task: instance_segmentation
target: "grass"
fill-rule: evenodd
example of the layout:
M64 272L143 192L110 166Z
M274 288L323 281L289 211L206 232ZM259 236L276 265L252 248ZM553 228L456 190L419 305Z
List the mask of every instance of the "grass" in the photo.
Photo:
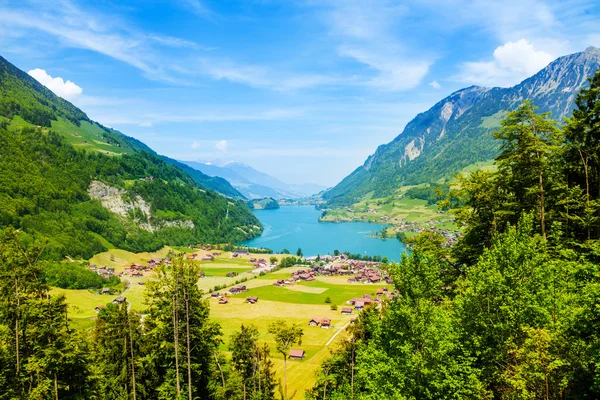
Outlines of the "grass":
M347 324L353 316L342 315L339 310L333 311L330 304L325 304L325 298L330 297L332 303L342 307L349 298L360 297L366 293L373 294L380 285L347 284L347 277L320 277L314 282L304 282L288 287L279 288L272 285L275 280L289 277L294 272L308 267L291 267L261 276L250 273L254 266L248 261L251 257L269 259L271 255L252 255L239 258L231 258L231 253L224 252L213 261L200 263L207 276L198 280L198 286L207 292L216 285L225 283L232 285L243 277L252 278L243 283L250 289L246 294L231 297L228 304L220 305L216 299L210 299L211 318L221 324L224 344L220 348L226 353L230 335L242 325L254 324L260 332L260 341L269 344L278 380L283 378L283 362L280 354L276 354L273 336L267 332L269 325L282 319L290 323L296 323L304 329L303 345L293 347L305 350L306 356L303 361L288 361L288 394L296 393L294 399L304 398L304 391L314 385L316 371L335 345L346 336L342 331L329 346L325 346L335 333ZM109 303L119 295L98 295L94 291L80 290L67 290L54 288L51 293L65 295L68 305L70 325L77 330L90 330L94 326L96 314L94 308L99 305ZM113 267L119 272L132 263L144 264L151 258L166 256L170 249L166 247L156 252L137 254L117 249L111 249L92 258L91 263ZM144 313L145 307L146 286L138 283L148 281L149 275L139 278L124 277L130 284L124 295L130 303L133 310ZM311 317L326 317L332 319L332 327L328 329L307 326ZM259 296L259 303L253 305L245 304L245 297L249 295ZM237 276L229 279L223 275L230 271L242 272ZM287 255L275 255L279 260ZM207 252L195 251L203 255Z
M305 305L309 304L316 305L325 304L325 300L329 298L331 303L339 306L344 304L352 298L361 297L365 294L369 294L374 295L376 289L386 285L334 284L321 281L314 281L312 282L303 282L295 284L293 289L284 286L280 287L272 285L258 287L251 289L248 292L237 296L244 297L250 295L258 297L259 301L263 300Z
M241 324L248 325L253 324L258 328L260 335L260 342L264 341L271 347L273 360L278 378L282 378L283 372L283 363L281 355L275 352L275 343L272 335L268 333L269 325L282 319L289 323L296 323L305 329L301 346L293 346L306 352L306 357L301 361L288 360L288 392L291 396L296 391L295 399L303 398L303 392L314 385L316 371L324 359L339 340L343 340L345 334L340 334L332 344L325 346L332 336L350 320L351 316L340 315L340 311L332 311L328 304L312 305L308 304L300 305L275 301L268 301L261 299L254 305L246 304L242 298L231 298L229 304L219 305L216 300L211 299L211 311L212 317L221 324L225 342L228 342L230 334L239 329ZM332 319L332 328L326 329L308 326L308 321L313 317L326 317ZM226 345L221 348L226 351Z

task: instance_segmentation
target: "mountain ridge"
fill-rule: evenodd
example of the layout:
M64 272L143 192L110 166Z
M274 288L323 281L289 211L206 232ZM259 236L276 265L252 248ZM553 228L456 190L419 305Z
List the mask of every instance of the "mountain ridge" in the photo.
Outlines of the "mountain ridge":
M260 233L263 227L245 203L241 194L228 198L199 184L198 180L210 177L158 154L143 143L90 120L84 112L53 93L1 57L0 62L0 197L0 229L11 226L20 230L32 240L46 239L45 257L58 260L68 257L86 259L99 252L115 247L135 252L154 251L166 245L187 245L211 242L234 242L250 238ZM236 192L226 181L210 178L211 182L222 182Z
M381 197L390 195L401 186L435 182L449 177L471 164L492 159L497 155L498 147L491 133L498 125L505 112L513 109L526 99L531 99L541 112L550 111L555 119L561 119L573 109L575 97L579 89L587 84L587 80L600 67L600 50L589 46L585 51L560 57L532 76L510 88L472 86L458 90L438 102L428 110L418 114L409 122L401 133L388 143L382 145L348 176L322 196L331 205L343 205L355 203L368 196Z
M220 162L196 161L180 161L185 164L209 176L218 177L225 179L235 188L250 200L271 197L277 199L294 199L306 197L319 192L326 188L313 184L289 184L258 170L244 163L233 161L224 163Z

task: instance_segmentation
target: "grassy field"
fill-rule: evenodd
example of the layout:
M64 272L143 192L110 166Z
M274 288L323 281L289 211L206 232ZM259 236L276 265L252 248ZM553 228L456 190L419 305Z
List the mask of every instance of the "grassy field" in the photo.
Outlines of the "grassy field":
M256 325L261 335L260 340L270 344L278 378L283 376L283 363L281 355L274 352L275 344L268 330L270 324L280 319L299 324L304 330L302 345L296 347L305 350L307 356L301 361L288 360L288 390L290 395L296 393L295 399L303 399L305 390L314 384L316 370L335 345L346 337L344 330L332 340L333 336L348 324L352 316L342 315L339 308L349 299L375 293L376 289L385 285L347 284L347 277L320 277L312 282L303 282L287 287L277 287L271 284L277 280L289 277L293 272L307 267L296 267L279 270L262 276L252 273L253 265L248 261L251 257L269 259L271 255L254 255L231 259L231 253L224 252L212 261L200 262L207 277L199 279L198 286L207 292L217 284L233 284L244 276L250 279L244 283L249 289L245 294L230 297L229 304L219 305L217 299L210 299L211 317L221 324L224 343L220 349L226 353L230 335L242 325ZM99 295L97 291L52 289L52 294L64 294L68 302L71 326L76 329L92 329L96 315L94 308L110 302L119 295L124 295L130 303L132 309L144 313L146 287L143 283L153 277L145 276L140 278L124 277L130 284L124 293L109 295ZM123 250L113 249L91 258L90 263L112 267L117 271L123 271L125 267L133 263L145 264L151 258L167 256L170 247L153 253L131 253ZM332 319L332 327L328 329L308 326L308 321L314 317ZM245 298L250 295L259 297L258 304L250 305L245 302ZM237 277L230 278L223 276L230 271L241 272ZM338 305L338 310L330 310L333 304ZM332 304L324 303L328 296ZM207 252L196 250L201 256ZM286 255L275 255L279 260Z
M306 357L301 361L288 360L288 390L289 394L296 392L295 400L303 398L303 392L314 384L316 371L323 359L329 355L331 350L339 340L343 340L345 336L343 332L335 338L333 342L326 346L329 340L343 327L350 321L351 316L341 315L339 311L332 311L329 305L321 304L297 304L264 300L259 295L259 302L253 305L246 304L242 298L232 298L229 304L219 305L216 300L211 300L211 311L213 318L221 324L226 342L233 331L238 330L241 324L256 326L261 334L260 340L268 343L272 350L272 357L277 370L278 377L282 378L283 368L283 363L281 355L274 352L275 344L272 336L268 332L268 325L282 318L290 323L296 323L305 328L302 340L302 345L293 347L306 351ZM313 317L327 317L332 319L332 327L328 329L308 326L308 322ZM250 290L251 295L258 295L254 290ZM227 349L224 344L223 350Z

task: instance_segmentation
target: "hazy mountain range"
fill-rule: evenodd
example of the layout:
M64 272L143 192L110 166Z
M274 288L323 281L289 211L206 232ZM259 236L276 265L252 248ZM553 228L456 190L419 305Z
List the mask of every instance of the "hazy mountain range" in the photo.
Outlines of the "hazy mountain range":
M277 199L291 199L307 197L320 192L327 188L316 184L288 184L265 173L259 171L250 166L240 162L200 161L181 161L181 162L211 177L219 177L228 181L232 186L249 199L271 197Z
M506 112L515 108L525 99L531 99L541 112L550 111L555 119L560 121L572 111L576 95L598 68L600 63L600 50L590 46L585 51L558 58L536 74L511 88L490 88L474 86L456 91L410 121L402 133L389 143L382 145L359 168L322 196L331 204L351 204L368 195L379 197L390 195L401 186L431 182L450 177L472 163L493 159L498 151L498 144L490 133L499 127L499 122Z

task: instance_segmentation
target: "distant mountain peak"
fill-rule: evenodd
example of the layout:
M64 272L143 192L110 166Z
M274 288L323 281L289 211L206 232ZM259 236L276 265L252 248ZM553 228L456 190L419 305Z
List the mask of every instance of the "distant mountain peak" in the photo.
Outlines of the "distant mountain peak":
M432 182L449 177L475 162L490 160L496 156L498 149L491 132L499 127L499 122L506 112L515 108L526 99L530 99L539 108L539 112L552 112L552 116L559 121L572 111L577 92L588 84L588 80L600 67L600 49L590 46L585 51L559 57L537 73L510 88L472 86L458 90L441 100L428 110L419 114L407 124L403 132L389 143L379 146L374 154L370 155L364 164L322 196L332 203L345 204L358 201L368 194L377 197L388 196L402 185Z

